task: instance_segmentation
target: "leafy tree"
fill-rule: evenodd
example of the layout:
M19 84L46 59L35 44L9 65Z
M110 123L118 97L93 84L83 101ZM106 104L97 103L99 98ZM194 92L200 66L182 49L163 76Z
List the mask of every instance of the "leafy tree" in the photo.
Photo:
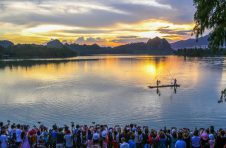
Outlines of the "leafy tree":
M197 38L201 35L202 35L205 30L207 29L211 31L209 39L209 46L210 48L215 50L219 49L219 47L224 45L225 42L226 44L226 0L193 0L196 8L197 9L195 14L194 17L195 22L195 26L193 31Z
M4 49L1 45L0 48L0 59L2 57Z

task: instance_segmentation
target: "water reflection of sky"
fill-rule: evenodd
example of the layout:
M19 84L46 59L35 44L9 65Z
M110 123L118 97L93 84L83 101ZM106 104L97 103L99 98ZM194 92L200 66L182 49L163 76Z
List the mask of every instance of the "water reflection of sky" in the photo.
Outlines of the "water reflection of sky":
M74 120L82 123L96 121L113 124L122 124L130 122L135 122L156 127L168 125L171 126L198 126L203 123L206 127L211 124L221 127L226 118L225 104L218 104L219 93L226 85L226 75L224 59L220 58L187 59L172 56L164 57L134 56L136 57L91 57L99 60L89 60L52 63L33 64L25 67L24 64L10 65L5 65L0 71L1 84L0 85L0 112L4 115L2 119L12 118L19 121L32 123L36 120L40 120L48 124L58 122L62 124ZM177 78L182 87L177 90L177 94L174 94L174 90L170 88L160 89L161 96L156 95L156 90L151 90L146 87L149 85L155 85L157 79L161 80L161 84L170 84L173 78ZM61 119L63 115L64 120Z

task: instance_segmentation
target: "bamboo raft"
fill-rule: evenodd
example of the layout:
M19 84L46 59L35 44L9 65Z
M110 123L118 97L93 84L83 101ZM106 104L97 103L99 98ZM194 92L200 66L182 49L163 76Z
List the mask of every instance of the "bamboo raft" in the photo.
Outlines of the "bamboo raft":
M175 85L166 85L152 86L147 86L151 89L158 88L171 87L175 87L173 88L180 87L180 85L178 84Z

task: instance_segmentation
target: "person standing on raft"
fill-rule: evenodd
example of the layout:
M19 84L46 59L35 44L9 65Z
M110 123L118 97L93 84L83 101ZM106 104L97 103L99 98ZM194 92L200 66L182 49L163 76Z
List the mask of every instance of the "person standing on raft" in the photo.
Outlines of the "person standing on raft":
M178 86L177 85L177 79L174 79L174 87Z
M157 87L157 89L160 83L160 80L158 80L156 81Z

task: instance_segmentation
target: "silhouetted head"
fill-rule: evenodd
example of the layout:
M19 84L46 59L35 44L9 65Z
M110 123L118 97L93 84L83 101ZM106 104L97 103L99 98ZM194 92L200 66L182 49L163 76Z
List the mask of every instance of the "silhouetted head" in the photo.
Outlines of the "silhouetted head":
M178 139L181 139L179 140L183 139L183 135L182 132L178 132Z
M198 130L195 130L193 135L196 136L198 136L198 132L199 134Z
M135 139L135 135L133 134L131 134L130 139L134 140Z
M172 133L173 138L177 138L177 133L175 132Z
M159 134L160 138L165 138L165 135L163 131L162 130Z
M17 124L17 128L20 129L21 125L19 124Z
M59 132L62 132L63 130L63 128L59 128Z

